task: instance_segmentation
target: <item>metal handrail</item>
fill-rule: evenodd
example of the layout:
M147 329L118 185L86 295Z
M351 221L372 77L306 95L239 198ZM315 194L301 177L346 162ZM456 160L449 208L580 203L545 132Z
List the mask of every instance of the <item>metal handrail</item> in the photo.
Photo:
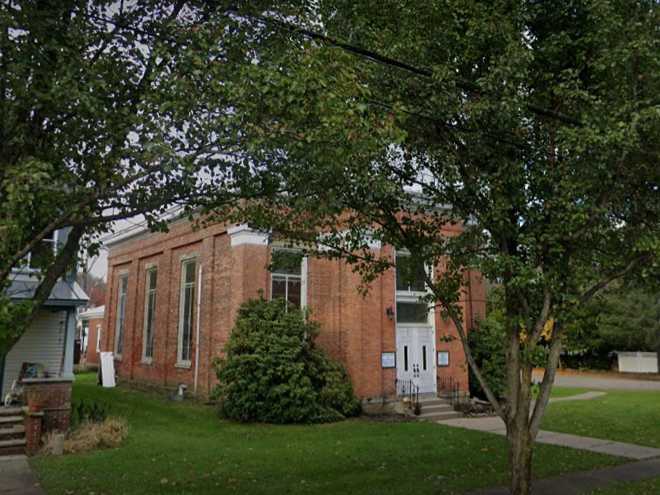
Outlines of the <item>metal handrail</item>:
M460 382L455 380L451 377L439 377L439 388L442 393L449 399L452 406L454 406L460 402L462 398L460 392Z
M414 411L418 411L420 406L419 396L420 394L419 390L419 386L414 383L412 379L410 380L397 380L397 394L402 397L407 397L409 401L411 407Z

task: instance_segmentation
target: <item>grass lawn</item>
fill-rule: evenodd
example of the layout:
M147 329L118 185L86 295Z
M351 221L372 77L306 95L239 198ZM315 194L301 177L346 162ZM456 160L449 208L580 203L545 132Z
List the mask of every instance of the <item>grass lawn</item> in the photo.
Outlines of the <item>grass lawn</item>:
M36 457L31 462L49 495L78 493L113 494L141 494L145 493L184 494L238 493L244 494L313 493L335 494L358 493L391 494L429 494L460 493L466 489L507 483L506 441L500 436L417 422L379 422L360 419L327 425L299 426L243 425L219 420L211 407L169 402L157 396L123 388L103 389L94 385L94 375L78 375L73 397L111 402L112 413L127 418L130 430L128 439L121 448L60 457ZM620 463L623 459L552 446L538 446L535 458L535 474L540 477Z
M549 404L542 426L543 429L554 431L607 439L660 448L660 394L656 391L612 391L606 391L606 395L595 399L583 401L568 401Z

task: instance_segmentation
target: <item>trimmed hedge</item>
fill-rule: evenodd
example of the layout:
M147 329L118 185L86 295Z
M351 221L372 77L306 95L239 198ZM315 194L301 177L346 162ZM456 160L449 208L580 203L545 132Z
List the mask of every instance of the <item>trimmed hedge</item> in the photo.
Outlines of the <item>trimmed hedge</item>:
M314 340L318 332L318 324L307 320L303 312L287 305L283 300L267 301L262 298L246 302L240 308L236 323L225 349L225 356L215 361L216 372L219 382L214 395L218 399L220 414L226 418L246 422L289 423L307 423L337 421L360 413L360 403L354 396L351 383L343 366L327 357L323 351L315 346Z

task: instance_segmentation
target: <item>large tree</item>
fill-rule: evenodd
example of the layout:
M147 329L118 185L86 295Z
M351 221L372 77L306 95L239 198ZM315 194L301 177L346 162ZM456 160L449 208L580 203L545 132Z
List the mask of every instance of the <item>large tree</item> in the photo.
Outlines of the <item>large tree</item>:
M230 58L228 46L220 42L207 46L208 32L197 28L207 22L214 9L208 2L182 1L37 0L19 1L0 2L0 354L6 352L20 336L41 304L47 299L56 281L74 265L80 250L96 250L100 234L110 229L115 220L144 215L152 228L162 227L158 220L163 212L177 205L188 204L211 183L216 191L228 191L231 156L239 150L237 134L223 127L222 116L229 106L221 82L233 74L218 68L210 79L204 67L208 63L222 64ZM26 262L38 270L39 284L33 300L13 305L5 292L15 274ZM43 247L57 229L66 233L56 251Z
M439 269L426 280L432 295L427 299L454 322L471 368L506 427L510 446L511 486L513 494L529 494L533 445L549 397L562 344L576 310L612 281L623 277L648 276L655 270L659 246L660 47L657 28L660 14L656 1L497 1L451 0L428 2L318 0L304 9L291 2L252 2L234 13L255 42L247 63L241 70L241 85L231 88L238 102L233 117L252 145L249 159L240 164L250 187L257 183L288 191L265 202L248 202L236 216L305 244L318 255L346 258L369 281L391 266L391 259L370 248L372 238L409 251L413 257ZM506 400L494 396L472 356L460 310L463 282L467 269L476 269L502 286L506 324ZM542 347L547 354L546 371L537 402L531 396L532 357ZM462 225L462 234L444 237L440 229L448 224Z

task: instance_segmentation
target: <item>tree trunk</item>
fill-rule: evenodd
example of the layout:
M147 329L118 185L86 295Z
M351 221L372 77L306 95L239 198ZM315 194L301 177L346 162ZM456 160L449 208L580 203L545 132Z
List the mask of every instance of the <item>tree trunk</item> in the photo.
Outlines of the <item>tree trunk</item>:
M529 495L531 488L532 464L532 441L526 419L525 421L515 420L507 429L507 435L509 442L509 457L511 480L511 495Z

